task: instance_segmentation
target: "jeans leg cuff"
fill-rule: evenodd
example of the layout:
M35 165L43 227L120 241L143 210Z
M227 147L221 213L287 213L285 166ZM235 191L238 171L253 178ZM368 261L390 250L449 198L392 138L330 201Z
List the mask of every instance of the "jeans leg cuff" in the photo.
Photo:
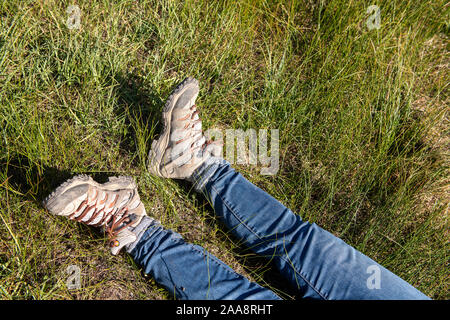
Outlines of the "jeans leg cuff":
M159 221L156 220L148 216L144 216L139 224L131 230L136 236L137 238L135 241L125 246L126 251L129 253L135 248L137 244L140 240L149 227L153 225L160 225Z
M222 158L216 157L210 157L198 168L194 172L187 180L193 183L194 189L198 192L202 192L208 182L219 167L228 163L227 161Z

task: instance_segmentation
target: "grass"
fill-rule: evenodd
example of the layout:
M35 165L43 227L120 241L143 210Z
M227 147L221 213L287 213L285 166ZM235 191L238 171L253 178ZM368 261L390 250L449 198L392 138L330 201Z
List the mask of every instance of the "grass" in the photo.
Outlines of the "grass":
M198 103L205 128L236 129L280 129L280 169L275 176L260 175L257 166L236 165L243 175L307 220L315 222L368 255L434 299L449 299L448 248L449 239L448 120L449 5L442 1L312 1L308 0L176 1L58 1L54 0L20 1L0 0L0 297L4 299L171 299L172 295L143 274L126 253L113 258L105 246L106 239L94 229L48 214L39 202L67 178L83 172L102 182L110 175L128 174L136 177L147 212L191 242L201 245L238 271L289 299L297 298L286 286L272 267L241 246L219 222L208 203L185 184L150 176L146 170L146 158L151 142L159 133L160 110L174 85L189 75L200 79L201 88ZM71 264L81 267L82 289L67 290L65 269ZM66 7L76 3L82 11L80 30L68 30ZM366 9L374 3L381 8L381 28L368 30Z

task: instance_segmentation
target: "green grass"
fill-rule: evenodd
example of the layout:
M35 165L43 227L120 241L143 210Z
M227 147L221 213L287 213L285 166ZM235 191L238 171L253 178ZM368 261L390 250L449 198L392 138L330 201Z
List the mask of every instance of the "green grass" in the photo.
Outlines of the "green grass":
M201 91L197 101L205 128L238 129L280 129L280 171L274 176L259 175L259 167L236 166L245 176L307 220L316 223L341 238L435 299L450 299L448 264L449 235L448 118L449 7L443 0L361 1L251 0L233 1L142 1L122 0L112 1L0 0L0 297L4 299L171 299L171 294L144 276L126 253L113 258L105 245L106 239L94 229L48 214L39 202L66 178L85 172L101 182L111 175L127 174L136 177L147 212L191 242L201 245L238 271L287 298L295 298L271 266L240 245L218 221L206 199L192 192L187 184L153 177L146 170L146 158L151 142L159 133L160 110L174 85L189 75L200 79ZM73 263L81 268L82 289L67 290L65 269ZM82 13L80 30L68 30L66 7L77 3ZM381 10L381 29L368 30L366 8L375 3Z

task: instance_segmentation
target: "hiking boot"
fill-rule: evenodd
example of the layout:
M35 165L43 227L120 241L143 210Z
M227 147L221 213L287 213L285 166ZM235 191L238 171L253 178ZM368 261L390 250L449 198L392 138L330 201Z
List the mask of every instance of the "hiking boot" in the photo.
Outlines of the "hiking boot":
M65 216L72 220L84 223L88 225L102 227L109 237L109 244L112 254L116 255L122 247L135 241L138 237L131 230L139 224L141 220L146 214L144 206L140 200L134 179L130 177L110 177L107 183L99 184L87 175L78 175L67 181L62 184L43 201L43 206L51 213L57 215Z
M170 178L186 179L190 177L195 170L207 159L213 155L220 155L221 151L221 144L214 141L207 141L203 133L201 120L200 120L195 102L199 92L198 80L188 77L176 87L169 97L165 105L162 115L162 119L164 127L159 139L153 141L149 155L149 164L148 166L150 173L163 177Z

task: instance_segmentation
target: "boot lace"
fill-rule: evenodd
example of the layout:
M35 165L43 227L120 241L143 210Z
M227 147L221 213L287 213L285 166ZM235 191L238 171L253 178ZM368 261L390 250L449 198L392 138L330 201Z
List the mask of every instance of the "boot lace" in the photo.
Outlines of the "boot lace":
M120 245L117 239L117 235L124 229L132 224L133 220L127 206L126 205L121 208L117 208L113 209L108 212L104 209L111 209L117 202L119 195L115 194L114 200L107 206L105 204L108 198L108 194L106 191L104 200L99 200L98 196L99 192L96 190L95 201L92 205L88 205L88 197L83 201L73 213L68 216L69 219L96 227L100 226L104 226L104 227L109 239L109 245L112 247ZM83 219L93 208L94 210L92 214L87 220L83 221ZM101 217L100 221L94 224L92 224L100 215ZM86 207L82 210L85 205Z
M198 148L202 148L200 149L203 150L209 145L213 143L217 143L216 141L210 140L206 140L202 144L195 146L198 141L204 138L203 130L196 130L195 127L198 123L202 123L198 116L199 113L195 104L188 108L190 112L185 116L176 120L180 121L184 121L189 120L183 128L183 129L188 130L187 135L183 138L176 141L175 144L179 144L192 136L194 136L200 132L199 138L194 140L190 146L190 150L193 151ZM194 118L197 114L197 119Z

